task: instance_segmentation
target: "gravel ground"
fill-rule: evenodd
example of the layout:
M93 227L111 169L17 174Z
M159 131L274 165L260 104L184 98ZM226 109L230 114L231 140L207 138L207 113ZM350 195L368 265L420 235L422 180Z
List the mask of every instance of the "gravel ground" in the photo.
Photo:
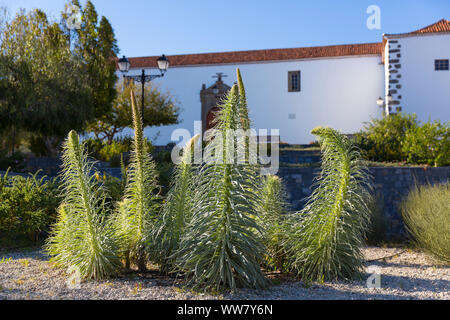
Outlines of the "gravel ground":
M379 248L371 247L363 250L367 261L366 266L376 266L381 274L381 288L367 289L366 281L372 273L367 272L364 280L348 282L341 281L335 282L305 284L291 279L277 279L277 285L266 291L241 290L234 294L214 295L193 292L182 289L182 281L172 278L164 277L155 272L150 272L142 275L130 274L106 281L87 281L80 284L81 288L69 288L64 271L55 268L41 251L29 251L0 253L0 300L5 299L188 299L446 299L450 299L450 266L441 265L422 252L392 248ZM388 256L392 256L385 259L369 262L372 260Z

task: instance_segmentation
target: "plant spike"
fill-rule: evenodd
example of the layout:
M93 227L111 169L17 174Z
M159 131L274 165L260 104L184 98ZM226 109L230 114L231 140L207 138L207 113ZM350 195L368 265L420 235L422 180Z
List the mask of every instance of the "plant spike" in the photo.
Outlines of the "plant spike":
M156 212L158 208L157 199L159 198L154 194L157 187L157 175L155 165L148 153L148 146L144 138L143 132L142 117L136 103L134 92L131 90L131 98L133 122L134 130L135 134L132 154L127 172L127 183L123 200L122 200L116 213L115 223L117 236L121 239L121 250L126 262L126 267L129 266L130 262L136 264L141 272L146 270L146 262L150 257L153 244L151 240L151 235L155 228Z
M103 188L98 186L92 173L93 163L88 160L88 156L83 147L79 142L79 138L76 132L72 130L69 134L64 146L62 180L63 192L65 196L60 207L58 220L46 245L46 250L53 256L53 260L60 266L79 271L81 278L103 279L117 272L120 263L117 253L117 247L113 235L113 229L105 218L104 199Z
M194 145L200 140L200 135L198 134L188 142L184 148L180 163L176 166L172 178L173 182L163 206L161 219L155 241L159 249L159 264L164 271L169 272L175 269L175 264L177 257L176 252L179 247L179 242L185 231L186 226L189 222L192 216L194 198L195 194L195 173L192 164L192 157L194 150Z
M278 176L272 175L268 175L262 178L262 185L259 193L260 201L257 209L258 213L258 221L263 231L263 241L267 249L266 258L268 267L269 267L275 270L283 270L286 260L286 253L283 245L284 241L288 236L285 232L285 225L288 212L287 196L283 182Z
M316 183L316 187L303 210L296 214L297 223L288 242L290 261L290 266L302 279L319 281L339 279L347 279L360 276L363 265L363 260L361 249L370 214L367 205L369 198L370 178L365 167L361 164L359 152L347 137L330 128L318 127L311 132L318 136L322 151L322 171Z
M236 69L238 84L240 101L239 108L239 115L241 123L242 130L246 130L250 129L250 123L248 107L246 98L246 94L244 85L241 74L239 68Z
M255 220L257 196L254 171L251 166L232 163L227 163L227 159L233 158L236 145L228 151L229 139L227 133L229 129L237 129L241 127L239 111L239 95L238 88L235 84L231 89L219 112L215 128L217 132L211 141L206 146L205 153L211 154L215 152L221 153L223 162L209 163L204 163L197 176L196 191L193 207L193 216L181 241L180 248L177 254L177 263L180 268L187 273L191 283L198 287L204 287L216 290L228 288L234 289L238 287L265 288L269 284L260 268L264 247L260 241L260 229Z

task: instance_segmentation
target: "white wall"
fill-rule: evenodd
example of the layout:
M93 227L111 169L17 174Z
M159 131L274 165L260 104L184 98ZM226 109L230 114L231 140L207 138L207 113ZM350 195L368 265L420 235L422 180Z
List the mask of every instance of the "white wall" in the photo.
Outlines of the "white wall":
M223 79L226 84L231 85L235 82L235 69L239 66L246 87L251 119L255 129L280 129L281 141L292 143L308 143L316 139L309 132L318 125L327 125L347 133L356 132L362 127L362 123L380 115L381 111L376 104L376 99L384 94L384 70L380 56L348 57L281 62L183 67L171 67L164 77L154 81L161 89L170 91L180 103L182 110L181 117L183 121L178 125L146 129L146 135L151 138L159 131L161 136L154 142L158 145L170 142L171 133L176 128L185 128L193 132L193 120L200 120L201 114L200 93L202 82L209 86L215 82L213 75L219 71L229 76ZM301 92L288 92L287 72L301 70ZM130 70L129 75L140 73L140 70ZM289 114L295 114L297 119L289 119ZM157 70L146 70L154 74Z
M421 121L435 120L450 121L450 71L434 71L434 59L450 59L450 35L432 35L402 38L396 39L401 46L401 61L402 86L401 93L402 97L401 101L402 111L409 113L416 113Z

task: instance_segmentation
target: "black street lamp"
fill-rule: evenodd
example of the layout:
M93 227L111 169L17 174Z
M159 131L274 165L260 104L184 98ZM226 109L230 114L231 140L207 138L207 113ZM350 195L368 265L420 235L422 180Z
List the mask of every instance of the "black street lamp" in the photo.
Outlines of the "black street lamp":
M123 77L129 80L131 79L142 84L142 99L141 114L144 118L144 106L145 84L147 82L149 82L156 78L163 77L165 73L169 67L169 61L164 54L157 59L157 63L160 74L150 75L146 75L143 68L141 75L131 76L124 75L129 71L131 64L128 59L124 56L118 60L118 64L119 70L123 73Z

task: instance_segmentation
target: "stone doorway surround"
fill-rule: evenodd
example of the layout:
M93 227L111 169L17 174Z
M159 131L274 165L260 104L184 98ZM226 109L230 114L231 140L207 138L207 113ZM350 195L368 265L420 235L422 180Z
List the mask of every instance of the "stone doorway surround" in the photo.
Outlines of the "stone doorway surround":
M215 117L215 112L219 111L218 105L225 96L227 92L232 88L224 83L222 78L227 76L222 73L218 73L212 78L217 78L217 80L214 84L207 88L205 84L202 84L202 88L200 92L201 106L202 133L204 132L212 127L213 121Z

